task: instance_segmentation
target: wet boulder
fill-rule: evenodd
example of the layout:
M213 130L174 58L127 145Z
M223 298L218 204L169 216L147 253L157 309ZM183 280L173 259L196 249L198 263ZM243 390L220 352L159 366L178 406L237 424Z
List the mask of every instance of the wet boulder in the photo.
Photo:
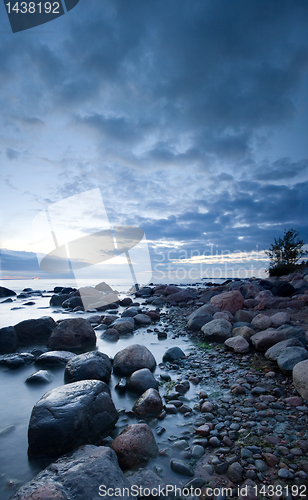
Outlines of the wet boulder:
M154 377L152 372L147 368L143 368L132 373L127 383L127 389L140 394L144 393L147 389L151 388L158 389L158 382Z
M204 325L207 323L208 323L213 320L213 316L209 314L205 314L205 315L194 317L188 320L188 321L187 325L190 330L195 331L199 331L202 327Z
M36 365L44 368L45 367L54 367L66 365L69 360L76 356L76 354L68 351L48 351L44 353L43 353L36 359L35 363Z
M110 358L104 353L97 351L87 352L73 357L66 365L64 376L65 383L70 383L82 380L101 380L105 382L109 382L111 376L112 366Z
M5 354L12 353L16 352L17 349L19 344L17 335L15 330L14 327L10 326L8 327L4 327L0 329L0 354Z
M67 350L76 352L94 348L96 344L96 337L94 329L86 319L80 318L63 320L53 331L48 342L48 348L54 350Z
M105 340L114 342L118 340L119 340L119 333L117 329L113 328L108 328L101 334L101 338L105 339Z
M196 294L192 290L186 289L185 289L167 296L167 302L171 303L172 304L176 304L182 302L187 302L196 298Z
M104 382L95 380L85 380L59 387L47 392L34 406L31 414L28 432L28 457L43 456L59 456L82 445L95 443L98 439L109 434L117 421L118 415L117 411L110 396L110 390Z
M148 325L150 325L152 322L151 318L147 315L142 313L141 314L137 314L134 318L135 323L139 326Z
M203 338L210 341L217 342L224 342L227 338L231 337L232 327L231 323L224 319L216 319L204 325L201 329L203 333Z
M154 436L150 427L144 423L139 424L134 424L126 426L123 430L114 440L111 444L111 447L115 452L118 458L119 464L122 470L137 469L144 466L149 460L155 458L158 453L158 448Z
M110 326L115 329L121 334L131 333L133 330L135 326L135 322L133 317L121 317L112 322Z
M57 293L51 297L49 303L50 306L53 307L61 307L63 303L71 297L71 296L72 295L68 294Z
M136 307L132 306L123 311L123 313L121 315L122 318L127 317L133 317L142 312L140 307Z
M244 298L242 294L237 290L233 290L235 291L225 292L211 298L210 303L215 306L219 308L220 311L225 310L229 312L234 315L237 311L243 307L244 303Z
M275 295L281 297L291 297L295 292L296 294L296 290L291 283L285 282L281 282L279 283L275 283L271 291L272 291L273 295Z
M168 349L163 356L163 361L164 363L168 362L172 363L177 361L185 357L185 354L179 347L175 346Z
M30 353L14 353L12 354L1 355L0 358L0 366L3 366L10 369L14 369L18 368L34 363L35 359L36 359L34 355Z
M282 341L287 339L283 332L272 328L268 328L267 330L261 331L257 333L251 337L251 341L256 350L264 352L274 345Z
M256 331L263 331L267 329L272 325L272 321L271 317L261 313L259 313L252 319L251 323L251 327Z
M15 296L16 296L16 292L13 291L5 287L0 286L0 298Z
M136 371L143 368L147 368L152 371L155 369L156 365L155 359L153 355L145 346L137 344L127 346L127 347L117 353L114 358L113 367L114 372L123 375L127 376Z
M144 418L144 417L156 415L160 413L163 407L163 403L160 395L158 391L154 388L150 388L145 391L134 404L133 409L137 416Z
M109 488L123 492L120 499L127 500L132 500L136 498L128 494L130 488L130 484L120 468L118 462L117 457L114 451L107 447L90 445L86 445L81 447L72 454L66 455L60 458L55 462L51 464L30 481L21 487L11 498L11 500L66 500L70 499L79 500L85 500L89 498L98 499L106 495Z
M50 317L46 316L38 319L31 319L25 320L13 326L17 335L20 345L43 344L47 343L52 333L56 329L57 323Z
M37 385L49 383L52 381L52 376L50 372L46 370L39 370L28 377L25 382L28 384L33 385Z

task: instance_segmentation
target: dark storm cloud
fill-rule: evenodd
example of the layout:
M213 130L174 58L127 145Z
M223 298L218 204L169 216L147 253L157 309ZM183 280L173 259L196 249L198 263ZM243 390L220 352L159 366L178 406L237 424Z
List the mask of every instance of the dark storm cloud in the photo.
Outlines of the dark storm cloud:
M284 180L290 180L300 175L308 172L308 158L297 162L292 161L291 158L282 158L270 164L268 163L260 167L259 171L253 175L253 178L260 181L276 181L277 179Z

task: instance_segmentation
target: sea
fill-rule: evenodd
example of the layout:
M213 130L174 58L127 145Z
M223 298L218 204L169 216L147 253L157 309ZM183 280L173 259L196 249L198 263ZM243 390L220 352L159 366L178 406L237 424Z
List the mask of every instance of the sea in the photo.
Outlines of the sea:
M0 500L8 500L19 486L32 479L35 475L49 464L51 460L35 459L29 460L27 454L27 431L32 409L36 402L48 391L64 384L64 367L51 369L52 382L46 385L32 386L25 383L26 379L37 370L33 364L13 370L0 366ZM50 316L56 320L76 317L76 313L69 312L61 308L50 308L49 303L55 286L69 286L76 287L76 283L72 280L42 280L2 280L0 284L14 291L18 294L27 288L43 291L42 296L33 296L27 299L23 298L12 297L13 302L5 302L5 299L0 299L0 327L15 325L19 322L28 319ZM159 377L161 370L159 365L166 350L175 345L187 353L194 347L194 343L185 336L174 339L168 322L162 317L161 322L157 325L160 330L167 329L168 333L167 339L158 340L157 335L152 328L139 328L132 334L122 337L116 342L108 342L100 337L101 332L97 331L97 349L113 358L117 352L129 345L138 343L147 346L154 356L157 362L155 377ZM131 410L136 399L135 395L128 393L122 394L115 390L115 385L119 382L119 377L113 374L109 384L113 400L116 407L120 412L120 417L115 430L114 437L129 423L121 410ZM175 431L180 432L182 426L189 425L183 422L183 416L173 415L168 415L164 422L164 426L167 431L166 436ZM130 284L112 283L112 288L118 291L120 298L127 296L129 292ZM158 457L156 464L168 470L171 475L168 480L176 480L166 462L167 458ZM200 388L193 386L187 396L197 402ZM166 447L170 444L163 435L158 440L159 447ZM79 317L87 318L94 313L81 312ZM84 285L93 286L98 283L88 281ZM28 349L20 349L20 352L30 351L36 346L32 346ZM204 387L209 392L217 390L213 387ZM201 284L191 284L192 287L207 287ZM214 282L220 283L225 280L218 280ZM123 312L121 306L118 313ZM27 302L34 303L26 306ZM154 461L151 467L156 466Z

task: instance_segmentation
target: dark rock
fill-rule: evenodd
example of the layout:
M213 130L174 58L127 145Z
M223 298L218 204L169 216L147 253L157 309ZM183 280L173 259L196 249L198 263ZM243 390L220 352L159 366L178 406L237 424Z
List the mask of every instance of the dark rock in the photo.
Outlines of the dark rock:
M154 436L150 427L144 423L139 424L134 424L126 426L123 430L114 440L111 445L111 447L115 452L118 458L119 464L122 470L136 469L145 465L151 458L155 458L158 452L158 448Z
M158 389L158 382L154 377L151 371L147 368L143 368L132 373L128 381L127 386L128 389L135 392L139 394L143 394L147 389L151 388Z
M151 318L148 315L144 314L137 314L134 318L135 323L140 326L145 325L150 325L152 322Z
M152 321L159 321L160 319L160 315L157 311L153 310L149 310L151 311L146 311L146 313L145 314L150 317Z
M118 318L113 322L111 323L111 327L117 329L117 330L120 334L124 334L132 332L135 326L135 322L133 318L131 317L121 317L123 318Z
M101 380L105 382L109 382L111 376L112 366L110 359L106 354L98 351L94 351L82 354L81 354L74 357L67 363L64 376L65 383L70 383L82 380Z
M4 327L0 329L0 354L6 354L16 352L17 349L19 344L17 335L15 330L14 327L10 326L8 327Z
M168 349L163 356L163 361L164 363L168 362L172 363L176 361L185 357L185 355L183 351L178 347L172 347Z
M130 307L124 311L123 312L121 316L122 318L126 317L133 317L140 313L141 311L142 310L138 307Z
M7 297L16 296L16 292L13 291L5 287L0 286L0 298Z
M279 342L271 347L265 352L265 356L266 358L271 360L272 361L277 361L278 356L288 347L296 346L299 347L303 347L303 344L296 338L292 338Z
M34 355L30 353L22 353L18 354L13 354L1 355L0 358L0 366L3 366L11 369L15 369L29 364L34 363L35 359L36 359Z
M185 289L173 294L167 296L167 302L177 304L175 303L183 302L187 302L190 300L194 299L196 296L195 292L192 291L188 289Z
M28 453L29 457L40 456L59 456L81 445L96 442L98 438L108 435L117 421L118 415L110 396L110 390L103 381L87 380L77 382L56 388L46 393L34 406L31 415L28 432L28 440L29 444Z
M194 472L192 468L189 464L182 460L178 459L171 459L170 464L171 469L178 474L182 475L183 476L193 477L194 476Z
M144 287L139 290L136 291L135 296L138 297L147 297L151 295L152 295L153 291L154 290L150 287Z
M125 307L131 306L129 305L133 302L131 298L129 297L127 297L123 299L120 302L120 306Z
M89 498L99 498L110 488L119 488L119 491L123 491L122 500L132 500L136 497L127 494L130 488L130 484L119 467L116 455L109 447L87 445L80 448L72 454L62 457L37 475L34 479L22 486L10 499L15 500L85 500Z
M5 303L9 303L13 302L13 299L9 298L6 299L2 301L1 300L1 304Z
M80 296L73 296L62 302L62 307L65 308L73 309L76 307L82 307L83 310L83 307L84 309L82 300Z
M140 417L144 418L144 417L152 415L156 415L160 413L163 407L162 400L159 393L156 389L150 388L144 392L136 402L133 407L133 411Z
M49 351L42 354L36 359L35 364L41 367L54 367L64 365L71 359L76 356L76 354L68 351Z
M101 338L111 341L115 341L119 340L119 333L117 329L113 328L108 328L102 333Z
M33 384L34 385L39 384L43 384L50 383L52 380L52 375L46 370L38 370L40 371L34 373L27 378L25 382L29 384Z
M233 462L228 468L227 473L228 477L232 482L237 483L241 481L242 479L244 470L243 469L239 462Z
M304 330L298 327L291 326L286 324L281 326L276 330L280 332L282 331L285 335L285 339L296 338L305 346L306 344L306 335Z
M96 343L96 337L94 329L86 319L80 318L68 319L62 321L53 331L48 342L48 348L54 350L65 350L77 352L95 347Z
M277 359L277 363L282 372L287 375L291 375L293 369L296 364L307 359L308 359L308 352L305 348L293 346L294 347L286 347L283 352L281 352Z
M286 282L281 282L283 283L275 283L271 291L272 291L273 295L283 297L291 297L295 292L296 294L296 290L290 283Z
M57 325L53 318L49 317L41 317L43 318L25 320L19 323L14 326L20 345L39 344L46 344Z
M49 305L52 307L61 307L64 302L68 299L69 299L70 295L68 294L56 294L52 296L49 302Z
M116 383L115 389L119 391L120 392L125 392L127 387L127 382L126 378L121 378L119 382L118 383L117 385Z
M153 499L156 493L155 489L161 491L165 486L160 477L152 471L146 469L142 469L132 473L126 474L127 478L132 486L136 489L138 486L139 491L147 493L147 491L155 493L153 495L145 495L138 498L149 498Z
M267 350L274 345L282 341L287 339L283 332L270 328L269 329L257 333L250 338L253 345L256 349L263 352Z
M199 331L203 325L213 320L213 316L209 314L201 316L198 316L189 320L188 321L187 325L190 330L195 331Z
M136 344L128 346L122 350L117 353L114 358L113 367L115 373L119 373L123 375L129 375L134 372L138 370L143 368L147 368L153 371L156 366L156 362L154 357L150 351L143 345Z

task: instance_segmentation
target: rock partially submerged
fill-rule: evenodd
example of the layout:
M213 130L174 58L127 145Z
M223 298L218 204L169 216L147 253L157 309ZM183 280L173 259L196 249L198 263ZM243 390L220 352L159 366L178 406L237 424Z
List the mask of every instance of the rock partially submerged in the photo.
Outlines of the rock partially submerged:
M50 317L41 317L43 318L25 320L13 326L18 338L19 344L23 346L27 345L36 344L46 345L52 333L55 329L57 327L57 323Z
M110 390L104 382L93 380L86 380L59 387L48 392L37 402L32 411L28 431L28 440L29 444L28 453L29 457L42 456L50 456L57 457L84 444L95 443L98 438L106 436L113 429L118 417L117 411L110 396Z
M158 452L158 448L154 436L150 427L144 423L139 424L134 424L126 426L123 430L114 440L111 444L111 447L117 455L120 467L124 470L137 469L145 465L151 458L155 458Z
M52 350L64 350L78 352L87 350L95 347L96 343L96 338L95 331L88 320L81 318L65 319L54 329L48 341L48 348Z
M129 375L134 372L138 370L143 368L147 368L152 371L155 369L156 365L155 359L153 355L145 346L137 344L133 344L120 351L115 355L113 365L113 369L115 373L119 373L123 375Z
M85 500L89 498L100 498L99 492L102 493L110 488L114 491L117 487L121 493L121 497L125 500L133 500L134 497L128 494L130 486L129 482L119 467L117 458L115 452L111 449L106 447L90 445L87 445L80 448L72 454L64 456L38 474L35 478L21 487L11 498L11 500Z
M70 360L68 362L65 368L64 379L66 384L83 380L101 380L107 383L110 379L112 370L112 366L110 358L104 353L98 351L94 351L75 356Z

